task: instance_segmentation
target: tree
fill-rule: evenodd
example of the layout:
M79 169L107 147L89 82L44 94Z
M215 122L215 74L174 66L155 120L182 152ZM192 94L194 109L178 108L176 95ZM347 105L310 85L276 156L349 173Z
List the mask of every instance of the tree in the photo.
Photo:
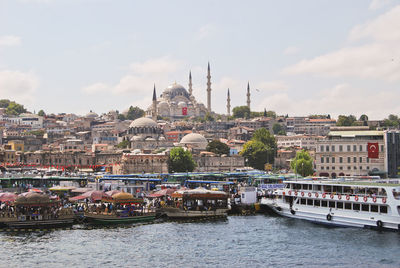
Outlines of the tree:
M144 110L136 106L137 107L130 106L130 107L127 113L126 118L126 119L130 120L134 120L138 118L143 117L145 114Z
M168 166L169 172L192 172L196 166L196 165L195 161L194 161L191 153L187 150L185 150L181 147L177 147L171 149L168 161Z
M122 141L117 145L116 146L117 148L124 149L128 147L129 146L129 142L128 140L124 140Z
M286 135L286 131L285 130L282 126L282 125L278 123L274 123L272 129L273 129L273 133L276 135Z
M123 114L118 114L117 118L122 121L126 120L126 116Z
M46 115L44 111L42 110L41 109L38 113L39 116L45 116Z
M13 101L11 102L10 102L6 110L6 114L11 115L19 115L19 114L27 112L27 111L24 107L24 106Z
M276 112L272 111L267 111L266 114L267 118L268 117L276 118L277 114L276 116Z
M0 108L7 108L10 102L10 100L6 99L1 99L0 102Z
M387 119L384 119L383 126L386 127L398 127L400 123L400 121L398 117L398 116L391 114L390 114Z
M296 153L296 157L291 161L291 168L295 173L299 174L304 177L311 175L314 173L313 164L313 160L309 153L305 150L301 150Z
M351 126L355 124L356 118L354 115L344 116L346 115L339 115L337 122L337 126Z
M250 114L250 110L248 106L236 106L238 107L234 107L232 111L233 113L233 117L236 118L249 118L251 113Z
M359 121L368 121L368 116L364 114L360 116Z
M271 135L269 131L264 128L260 128L254 132L253 136L251 140L245 144L243 150L239 153L247 160L249 165L257 169L264 169L264 165L267 163L273 164L277 149L276 141L273 135Z
M248 165L256 169L262 170L264 169L264 165L268 162L268 157L269 153L267 149L266 145L259 141L255 140L250 140L244 145L243 150L239 154L245 158Z
M220 140L214 140L209 143L208 144L206 148L207 151L212 152L216 154L220 155L224 154L229 155L230 151L230 149L228 145L219 141Z
M211 122L215 121L214 117L208 112L207 112L204 119L206 120L204 121L208 121Z

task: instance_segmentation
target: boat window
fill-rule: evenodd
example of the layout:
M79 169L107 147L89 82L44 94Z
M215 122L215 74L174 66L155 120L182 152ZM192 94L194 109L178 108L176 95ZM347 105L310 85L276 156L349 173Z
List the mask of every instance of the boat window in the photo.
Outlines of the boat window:
M333 192L338 193L342 193L342 186L333 186L332 189Z
M314 200L314 206L318 206L319 208L320 204L320 200Z
M371 212L378 212L378 205L371 205Z
M395 199L400 200L400 187L398 188L394 188L392 191L393 195Z
M301 188L301 184L293 184L293 189L298 190L302 189Z
M314 191L321 191L321 185L313 185L314 189Z
M303 190L308 190L308 184L303 184L302 187Z
M351 210L352 206L351 207L351 203L347 202L345 204L345 209L350 210Z
M312 192L312 184L308 184L308 190L311 190Z
M335 202L333 201L329 201L329 207L331 208L335 208Z
M387 206L385 205L381 205L380 208L380 213L385 213L386 215L387 211Z
M307 205L313 206L313 199L307 199Z
M337 209L343 209L343 202L337 202Z
M358 203L353 203L353 210L358 211L360 210L360 204Z
M376 196L378 193L378 188L367 188L367 194L371 196Z
M327 201L322 201L321 204L322 207L327 207Z
M367 204L363 204L362 207L362 211L365 211L369 212L369 205Z
M328 185L325 185L324 188L324 192L330 193L331 191L332 193L332 186Z
M358 187L355 189L355 194L360 194L364 195L366 192L366 188L362 188Z
M350 186L344 186L343 191L344 194L352 194L353 192L353 191Z
M378 195L379 196L387 196L386 190L382 188L379 188Z
M306 204L306 199L305 198L301 198L301 204L304 205Z

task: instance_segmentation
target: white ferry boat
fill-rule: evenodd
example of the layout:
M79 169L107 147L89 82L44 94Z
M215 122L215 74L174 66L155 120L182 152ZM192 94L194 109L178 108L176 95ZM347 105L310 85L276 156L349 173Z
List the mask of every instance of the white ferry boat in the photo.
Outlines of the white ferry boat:
M278 214L284 216L312 221L318 223L340 226L355 227L361 227L400 230L400 179L390 179L388 180L364 181L357 180L347 181L321 180L315 181L284 181L285 188L277 190L270 196L262 198L261 204L267 207Z

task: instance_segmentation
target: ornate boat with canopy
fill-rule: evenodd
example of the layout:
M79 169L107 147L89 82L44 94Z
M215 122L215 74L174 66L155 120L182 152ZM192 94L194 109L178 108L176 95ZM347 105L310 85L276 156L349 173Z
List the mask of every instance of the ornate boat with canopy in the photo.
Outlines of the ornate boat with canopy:
M150 211L145 208L145 204L143 199L134 198L132 194L124 192L120 192L113 195L111 201L109 198L102 200L102 204L94 204L88 208L84 215L88 222L94 224L100 224L104 225L113 224L125 224L141 222L149 222L155 220L155 212Z
M168 205L162 207L157 210L157 213L161 216L166 216L169 218L203 218L226 217L228 209L228 193L221 191L213 191L202 188L197 188L195 189L191 189L179 190L171 194L171 198L170 202L167 202Z
M0 226L11 228L52 228L72 225L74 220L74 215L72 209L68 208L64 208L58 198L52 198L48 195L35 192L27 192L19 195L14 202L2 207L0 214Z

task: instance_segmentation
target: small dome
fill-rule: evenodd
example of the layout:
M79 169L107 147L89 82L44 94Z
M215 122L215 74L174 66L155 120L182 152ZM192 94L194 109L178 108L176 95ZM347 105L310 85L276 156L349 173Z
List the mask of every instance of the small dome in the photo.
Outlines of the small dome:
M98 116L99 115L94 112L93 113L91 109L90 112L88 114L87 113L85 117L88 118L97 118Z
M169 105L166 101L162 101L158 104L160 108L163 107L161 108L168 107L169 107Z
M191 133L186 135L181 139L180 144L185 145L191 145L197 148L201 149L205 149L208 143L206 139L203 135L196 133Z
M140 127L158 127L158 125L155 121L151 119L146 117L142 117L135 120L131 123L129 127L131 128Z
M129 140L132 141L138 141L142 140L142 137L137 135L135 136L134 136Z
M165 141L167 139L163 136L162 136L158 139L161 141Z
M155 141L155 139L151 137L149 137L144 140L146 141Z

